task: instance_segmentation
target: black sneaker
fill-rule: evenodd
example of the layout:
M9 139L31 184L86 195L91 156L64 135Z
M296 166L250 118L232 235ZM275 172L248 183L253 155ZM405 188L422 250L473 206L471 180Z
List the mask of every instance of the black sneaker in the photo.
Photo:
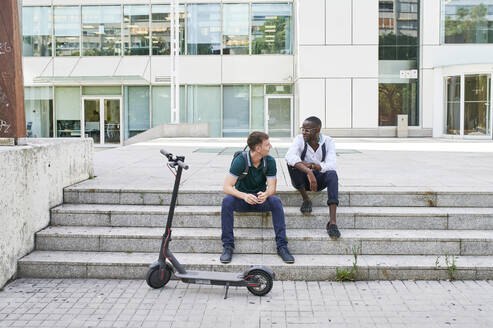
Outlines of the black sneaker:
M222 256L221 254L220 261L223 263L230 263L232 259L233 251L233 247L229 246L224 246Z
M304 200L300 208L301 213L305 214L306 213L311 213L312 211L312 204L311 200Z
M294 258L290 253L286 245L281 247L279 247L277 251L278 255L281 257L284 262L289 263L289 264L294 263L295 259Z
M328 234L331 239L336 239L340 238L341 234L339 230L338 229L336 224L328 224L326 228Z

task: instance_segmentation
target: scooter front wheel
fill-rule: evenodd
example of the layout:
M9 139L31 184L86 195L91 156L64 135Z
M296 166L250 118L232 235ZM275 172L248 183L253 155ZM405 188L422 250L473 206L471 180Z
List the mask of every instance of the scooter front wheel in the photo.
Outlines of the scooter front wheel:
M257 269L252 271L247 275L249 275L247 289L253 294L257 296L263 296L269 293L273 286L273 280L270 274L262 270Z
M149 286L153 288L158 289L164 287L169 281L171 277L172 271L168 266L167 264L163 270L161 270L159 266L152 268L149 269L146 276L146 281Z

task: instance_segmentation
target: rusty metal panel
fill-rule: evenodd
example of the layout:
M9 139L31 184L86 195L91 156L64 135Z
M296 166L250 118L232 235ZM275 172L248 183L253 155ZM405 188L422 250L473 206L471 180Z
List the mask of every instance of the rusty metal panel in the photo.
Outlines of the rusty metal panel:
M23 77L22 68L22 47L17 0L2 0L0 15L0 138L18 138L26 136Z

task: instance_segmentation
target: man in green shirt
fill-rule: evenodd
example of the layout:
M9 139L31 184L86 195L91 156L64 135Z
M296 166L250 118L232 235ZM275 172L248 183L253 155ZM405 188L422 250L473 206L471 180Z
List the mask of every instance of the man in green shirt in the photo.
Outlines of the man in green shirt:
M277 171L275 159L269 155L271 147L268 135L262 132L255 131L248 136L247 143L249 147L245 161L244 156L238 155L233 161L224 182L223 189L226 196L223 200L221 213L223 252L220 259L223 264L231 262L234 246L234 237L233 230L234 212L272 212L273 224L276 236L277 252L286 263L294 263L294 258L290 253L287 246L286 230L284 212L280 199L275 196L277 180L276 175ZM248 167L247 176L242 176L247 166Z

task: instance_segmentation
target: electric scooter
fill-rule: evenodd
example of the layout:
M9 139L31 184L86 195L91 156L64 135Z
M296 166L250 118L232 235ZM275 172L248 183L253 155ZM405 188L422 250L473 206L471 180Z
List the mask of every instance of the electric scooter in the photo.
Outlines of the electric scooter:
M164 233L158 260L151 264L146 276L146 281L149 286L153 288L161 288L167 284L173 274L177 278L186 283L210 285L220 285L225 286L225 300L227 297L228 291L230 286L244 286L253 294L257 296L263 296L269 293L273 286L274 272L270 269L264 266L252 266L242 273L219 272L207 271L196 271L186 270L178 261L170 250L169 246L171 239L171 229L180 181L183 169L187 170L190 167L184 163L186 157L182 156L175 156L161 148L161 154L165 156L168 160L167 166L174 170L175 180L168 216L165 233Z

